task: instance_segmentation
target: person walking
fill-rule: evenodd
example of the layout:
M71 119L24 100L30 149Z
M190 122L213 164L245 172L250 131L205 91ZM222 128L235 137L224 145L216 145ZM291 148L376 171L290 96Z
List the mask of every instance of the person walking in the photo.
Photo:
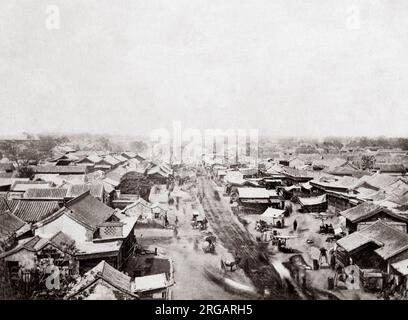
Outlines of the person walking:
M296 231L297 229L297 220L295 219L293 223L293 230Z
M334 250L331 251L330 262L330 266L332 270L335 270L336 266L336 257L334 251Z
M320 248L319 264L322 265L322 261L324 257L327 265L329 264L329 263L327 255L327 249L323 247Z

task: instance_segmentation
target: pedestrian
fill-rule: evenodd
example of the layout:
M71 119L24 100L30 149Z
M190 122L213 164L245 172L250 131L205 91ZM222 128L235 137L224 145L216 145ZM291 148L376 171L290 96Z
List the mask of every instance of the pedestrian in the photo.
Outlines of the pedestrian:
M177 226L179 221L178 218L178 217L176 214L175 221L175 225Z
M297 229L297 220L295 219L293 223L293 230L296 231Z
M331 269L334 270L335 270L336 262L336 258L334 252L335 251L331 251L330 264Z
M329 263L327 255L327 249L323 247L321 247L320 250L319 261L319 265L322 265L322 261L324 257L325 258L326 264L330 264Z

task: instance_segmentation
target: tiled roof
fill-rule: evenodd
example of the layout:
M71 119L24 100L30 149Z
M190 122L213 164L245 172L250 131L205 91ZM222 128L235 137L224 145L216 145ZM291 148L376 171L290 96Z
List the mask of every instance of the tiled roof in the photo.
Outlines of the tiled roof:
M344 217L352 222L356 222L369 217L385 209L378 205L374 204L371 202L364 202L352 208L351 208L341 212L340 214Z
M119 161L121 163L127 161L127 158L126 158L121 155L117 154L116 153L113 157Z
M5 238L7 238L13 234L19 229L25 225L25 222L13 215L8 211L7 211L0 213L0 239Z
M22 220L29 223L34 223L42 220L46 218L54 213L60 209L59 201L50 201L28 200L23 200L8 200L7 203L11 210L13 214Z
M89 191L80 196L66 203L67 213L71 218L87 227L92 230L94 230L102 223L107 221L113 214L114 210L95 198L90 195Z
M123 152L122 155L123 156L129 159L134 158L135 158L137 154L133 152L129 151L125 151L127 152Z
M12 185L10 189L12 190L10 191L20 192L24 192L28 190L28 189L37 188L35 189L44 188L42 189L51 187L51 183L50 182L40 181L15 181Z
M377 244L378 248L374 250L379 256L386 260L405 250L408 250L408 234L400 231L386 224L380 220L357 232L355 232L337 241L337 243L348 251L351 252L369 243Z
M43 249L46 245L50 244L54 246L64 252L71 254L75 254L77 251L74 240L67 235L61 231L59 231L54 235L50 238L43 238L37 235L20 244L16 247L0 255L0 258L3 258L24 249L34 252L36 252Z
M365 176L360 179L360 182L363 183L365 182L379 189L381 189L390 185L396 182L402 178L379 173L377 173L370 176Z
M51 243L55 246L63 251L68 252L73 250L75 246L75 240L74 240L67 235L61 231L60 231L50 238L49 241Z
M35 173L40 174L86 174L87 170L85 166L58 166L49 165L45 166L40 166L34 167L34 169Z
M380 164L376 164L374 167L382 172L396 172L405 173L406 171L406 170L403 164L393 164L384 163Z
M104 187L102 183L96 183L94 184L74 184L69 186L66 195L67 198L73 198L77 197L87 191L90 191L90 194L94 197L102 199L103 195Z
M87 272L85 274L80 280L68 293L66 297L68 299L74 296L87 288L93 284L97 281L101 279L109 284L118 290L135 297L137 297L131 293L131 278L125 274L119 271L113 267L103 260L96 266Z
M103 158L102 162L107 163L112 166L114 166L118 164L120 162L117 159L109 155L108 155Z
M102 158L95 154L91 154L93 155L89 155L79 160L78 163L86 161L90 162L94 164L99 162L103 159Z
M24 197L24 198L37 199L64 199L67 193L67 189L65 188L47 188L43 189L37 188L32 188L34 189L29 189L25 192Z

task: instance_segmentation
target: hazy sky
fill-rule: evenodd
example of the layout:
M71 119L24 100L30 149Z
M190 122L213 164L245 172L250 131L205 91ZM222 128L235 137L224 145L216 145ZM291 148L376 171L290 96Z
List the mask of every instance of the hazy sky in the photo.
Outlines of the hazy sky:
M108 0L0 0L0 134L44 131L138 134L171 124L173 120L181 121L184 128L259 128L264 134L295 135L408 135L408 0L394 0L341 1L335 0L263 0ZM50 4L59 7L60 29L47 29L47 8Z

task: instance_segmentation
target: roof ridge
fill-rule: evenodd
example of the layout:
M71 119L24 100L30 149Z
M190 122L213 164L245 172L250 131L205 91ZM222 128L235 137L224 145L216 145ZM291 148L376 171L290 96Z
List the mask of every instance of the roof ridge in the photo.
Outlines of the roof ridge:
M65 205L67 208L71 205L75 203L76 203L84 198L89 195L90 195L90 190L88 190L84 192L78 196L68 201Z

